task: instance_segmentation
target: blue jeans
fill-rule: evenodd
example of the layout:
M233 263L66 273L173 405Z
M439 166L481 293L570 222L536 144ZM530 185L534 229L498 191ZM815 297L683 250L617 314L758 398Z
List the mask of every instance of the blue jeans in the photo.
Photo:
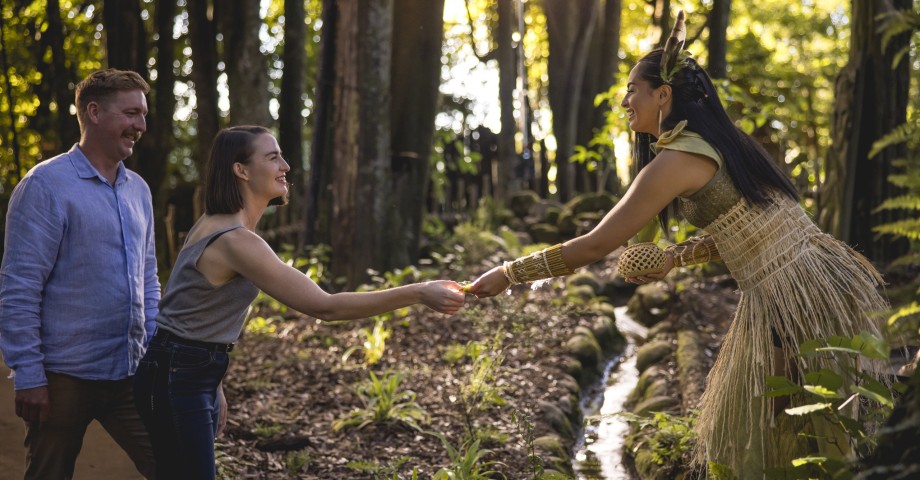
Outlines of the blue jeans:
M161 479L215 479L215 468L214 444L219 414L217 390L230 362L228 354L215 348L189 345L172 338L163 338L158 334L154 338L140 363L134 380L135 400L140 415L150 435L157 464L157 477Z

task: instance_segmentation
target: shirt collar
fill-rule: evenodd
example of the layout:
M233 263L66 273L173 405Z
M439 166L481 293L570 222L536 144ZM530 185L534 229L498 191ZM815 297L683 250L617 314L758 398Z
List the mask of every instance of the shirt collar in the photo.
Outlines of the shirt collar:
M89 161L80 148L78 144L74 144L68 154L71 162L76 171L79 178L97 178L106 183L108 183L107 179L101 175ZM115 183L116 185L128 180L123 162L119 162L117 169L116 179Z
M662 150L664 146L672 142L683 133L686 134L690 132L683 132L683 131L687 125L687 120L682 120L676 124L674 128L660 134L657 141L650 146L656 155Z

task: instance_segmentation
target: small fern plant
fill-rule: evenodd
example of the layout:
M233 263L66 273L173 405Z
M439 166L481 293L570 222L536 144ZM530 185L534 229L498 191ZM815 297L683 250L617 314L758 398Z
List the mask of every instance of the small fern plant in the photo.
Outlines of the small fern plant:
M417 430L421 431L421 424L429 422L429 415L415 400L417 395L411 391L399 391L399 385L402 379L401 375L397 373L387 373L381 378L377 377L373 372L369 372L369 380L361 384L356 388L356 392L364 404L364 407L351 412L333 423L333 430L338 431L351 428L360 429L372 424L402 424Z

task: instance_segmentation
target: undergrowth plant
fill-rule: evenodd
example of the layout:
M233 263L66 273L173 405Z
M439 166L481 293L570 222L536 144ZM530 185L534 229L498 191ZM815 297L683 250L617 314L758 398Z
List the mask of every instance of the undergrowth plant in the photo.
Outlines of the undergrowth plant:
M833 426L853 445L858 456L866 455L875 449L877 440L876 429L890 414L893 404L892 390L854 366L863 360L884 361L889 360L889 347L885 341L864 332L851 338L837 336L804 342L800 347L800 355L807 358L827 358L844 367L842 374L828 369L803 372L802 386L786 378L772 376L767 378L768 391L767 396L774 397L791 396L796 399L802 399L805 404L785 409L787 415L821 417L821 421ZM838 453L827 451L822 454L818 452L795 459L789 467L769 469L766 473L768 478L781 479L789 478L844 479L854 477L852 458L847 457L848 448L841 446ZM896 384L894 389L900 389L902 385Z
M439 438L447 451L451 464L440 469L435 474L432 480L493 480L497 478L508 479L504 474L493 468L497 466L504 466L502 462L485 460L485 457L493 452L489 449L481 448L479 440L468 440L458 447L454 446L442 433L431 432L431 434Z
M419 479L417 467L413 467L412 471L408 477L400 477L399 471L412 457L401 456L383 465L379 463L368 461L352 461L347 463L346 467L354 471L371 475L374 480L415 480Z
M358 331L364 338L361 345L352 346L345 351L341 359L342 363L346 363L351 356L357 352L361 352L363 359L362 365L367 366L375 364L383 357L386 347L386 341L392 334L392 330L387 327L384 320L378 318L373 328L365 328Z
M373 372L369 372L369 380L360 384L356 389L357 394L365 406L346 415L333 423L334 431L353 428L360 429L372 424L385 424L396 423L403 424L414 429L421 431L420 423L427 423L429 419L428 413L415 401L417 395L411 391L399 391L399 385L403 377L397 373L387 373L380 379Z

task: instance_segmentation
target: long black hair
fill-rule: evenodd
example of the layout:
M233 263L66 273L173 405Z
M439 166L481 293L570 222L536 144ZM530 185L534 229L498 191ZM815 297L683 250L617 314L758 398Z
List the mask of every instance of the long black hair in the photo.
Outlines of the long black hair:
M758 143L734 124L723 107L711 79L693 58L688 58L685 65L674 74L670 84L672 91L671 111L661 122L661 131L671 130L682 120L687 120L686 129L698 134L721 153L728 173L741 195L755 205L765 205L771 203L770 190L782 192L798 202L799 196L793 184ZM638 78L648 82L653 89L664 85L660 65L662 50L658 48L640 59L637 65ZM655 157L649 145L655 141L652 135L637 132L634 152L639 171ZM659 219L666 230L669 217L677 211L677 199L670 206L661 212Z

